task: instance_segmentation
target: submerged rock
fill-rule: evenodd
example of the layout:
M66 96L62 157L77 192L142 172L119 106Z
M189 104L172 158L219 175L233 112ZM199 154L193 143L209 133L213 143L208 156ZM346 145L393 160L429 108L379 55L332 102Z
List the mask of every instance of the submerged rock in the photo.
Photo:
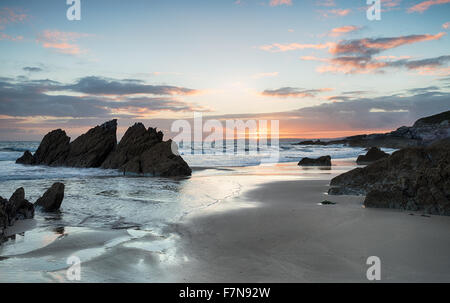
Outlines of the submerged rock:
M450 215L450 139L445 139L435 143L428 147L406 148L393 153L390 157L377 161L363 168L357 168L332 179L329 194L347 194L366 195L365 206L370 207L383 207L413 210L421 210L431 214Z
M331 156L327 155L329 156L323 156L316 159L308 158L306 157L301 160L298 164L300 166L331 166Z
M389 154L386 153L377 147L373 147L369 149L369 151L365 154L367 155L362 155L358 156L356 163L362 165L371 163L381 159L389 157Z
M35 203L35 206L41 207L44 211L49 212L58 211L64 198L64 191L65 187L64 184L60 183L54 183L51 188L46 191L42 197L38 199Z

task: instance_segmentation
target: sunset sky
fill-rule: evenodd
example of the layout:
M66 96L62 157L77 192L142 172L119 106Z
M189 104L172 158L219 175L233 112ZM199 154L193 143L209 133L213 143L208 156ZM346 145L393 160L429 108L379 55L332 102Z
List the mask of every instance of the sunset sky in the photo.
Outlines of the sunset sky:
M282 138L338 137L352 134L391 130L414 122L417 118L450 109L450 0L383 0L381 21L368 21L366 0L241 0L205 1L137 0L130 1L106 0L81 0L81 21L68 21L66 0L33 1L29 0L0 0L0 140L39 140L51 129L64 128L70 136L78 135L90 127L113 118L119 118L119 135L128 126L137 121L168 131L172 119L192 118L194 110L218 119L279 119Z

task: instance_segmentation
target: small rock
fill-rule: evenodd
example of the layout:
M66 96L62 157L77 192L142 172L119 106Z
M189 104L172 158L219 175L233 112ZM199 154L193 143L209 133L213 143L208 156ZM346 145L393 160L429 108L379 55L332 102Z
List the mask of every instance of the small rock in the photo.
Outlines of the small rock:
M386 153L377 147L373 147L369 149L369 151L365 154L367 155L362 155L358 156L357 160L357 164L362 165L371 163L381 159L389 157L389 154Z
M327 155L329 156L323 156L316 159L308 158L306 157L301 160L298 164L300 166L331 166L331 156Z
M65 187L64 184L60 183L54 183L51 188L46 191L43 196L36 201L35 206L37 206L41 207L44 211L49 212L58 211L64 198L64 191Z

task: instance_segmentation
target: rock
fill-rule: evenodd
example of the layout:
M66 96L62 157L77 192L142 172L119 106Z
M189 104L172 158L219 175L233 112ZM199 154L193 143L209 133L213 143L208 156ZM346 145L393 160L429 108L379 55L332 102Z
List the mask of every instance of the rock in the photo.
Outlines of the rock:
M142 123L137 123L128 129L121 141L117 144L116 134L117 126L117 120L112 120L90 130L69 144L70 138L61 130L55 130L46 135L34 155L26 151L21 158L17 159L16 163L28 164L93 168L98 167L112 169L119 169L125 173L173 177L174 176L191 176L191 170L185 161L178 155L174 155L171 150L172 141L163 142L163 133L151 127L146 129Z
M335 205L338 203L329 201L327 200L325 200L321 202L320 205Z
M403 126L394 131L388 133L380 134L359 135L347 137L343 139L323 142L319 140L315 141L305 141L295 144L298 145L328 145L339 144L356 147L381 147L398 149L403 148L419 146L427 146L437 141L450 137L450 110L439 114L419 119L411 127Z
M4 234L3 233L3 231L8 225L8 218L6 210L7 205L8 201L0 196L0 235Z
M338 176L332 179L329 194L346 194L367 195L364 204L368 207L385 207L412 210L420 210L431 214L450 215L450 138L437 142L427 147L406 148L393 153L390 157L377 161L363 168L358 168Z
M67 158L64 163L64 165L72 167L83 167L87 168L100 167L101 165L116 146L117 142L116 136L117 124L117 120L113 120L91 129L86 133L79 137L70 144L70 149Z
M143 153L151 148L158 143L162 142L163 136L162 132L157 132L155 128L149 128L147 131L142 123L137 123L128 129L122 138L117 147L102 164L102 168L110 168L115 169L127 166L129 171L131 166L134 165L134 168L130 170L139 174L139 169L136 165L136 157L139 157ZM126 164L131 161L134 163Z
M34 218L34 207L32 203L25 199L25 193L23 188L18 188L13 194L6 205L6 212L8 216L8 223L11 227L16 220L29 219Z
M16 160L17 165L18 164L31 165L35 164L35 160L33 155L32 155L30 151L25 151L23 155L23 156Z
M376 161L381 159L389 157L389 155L378 148L377 147L373 147L369 149L369 151L365 154L367 155L362 155L358 156L356 163L362 165L364 164L368 164Z
M331 156L323 156L316 159L306 158L308 157L303 158L298 164L300 166L331 166Z
M57 129L47 134L43 139L34 155L35 164L42 165L54 166L58 166L64 164L66 158L69 152L69 145L70 139L63 130Z
M44 211L49 212L58 211L64 198L64 191L65 187L64 184L60 183L54 183L51 188L46 191L43 196L36 201L34 205L38 207L41 207Z
M169 141L159 143L154 146L150 149L143 153L140 157L140 165L142 173L148 175L164 177L186 176L190 176L192 172L191 168L188 165L179 155L175 155L172 151L172 140L167 140Z

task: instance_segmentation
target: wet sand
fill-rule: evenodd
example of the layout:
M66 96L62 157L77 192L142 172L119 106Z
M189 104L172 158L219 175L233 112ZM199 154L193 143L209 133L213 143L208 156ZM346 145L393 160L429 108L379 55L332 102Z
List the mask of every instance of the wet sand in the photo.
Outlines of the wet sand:
M239 198L226 202L230 204L244 203L248 206L254 203L258 207L246 207L206 214L200 214L187 218L186 222L178 227L182 243L179 253L188 257L189 261L179 268L170 280L193 282L367 282L366 272L369 267L366 263L368 256L378 256L381 260L381 282L450 282L450 236L450 217L435 216L425 217L418 213L384 209L364 209L362 205L363 197L325 195L329 181L296 180L262 184ZM336 205L317 205L325 199L336 202Z

